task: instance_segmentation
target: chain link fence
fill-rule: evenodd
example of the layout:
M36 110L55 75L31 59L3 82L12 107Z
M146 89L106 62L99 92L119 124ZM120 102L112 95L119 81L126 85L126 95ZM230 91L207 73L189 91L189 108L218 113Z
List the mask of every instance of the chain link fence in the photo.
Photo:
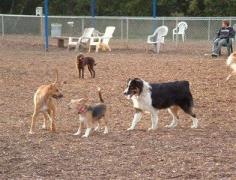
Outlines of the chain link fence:
M233 27L236 22L236 17L160 17L156 18L144 17L103 17L73 16L49 16L49 36L51 31L51 24L57 23L62 25L62 29L61 36L80 36L86 27L95 27L98 31L103 32L107 26L115 26L116 28L114 35L114 39L118 39L123 41L138 40L146 40L147 36L153 33L156 27L163 25L165 25L170 29L166 38L168 40L172 40L172 31L176 26L177 22L183 21L187 22L188 26L186 33L187 40L195 41L200 40L205 40L212 41L214 38L217 30L221 27L221 23L223 19L228 19ZM43 36L44 27L44 20L42 16L26 15L10 15L0 14L0 33L3 37L9 35L24 35L39 36ZM67 23L69 22L74 22L73 27Z

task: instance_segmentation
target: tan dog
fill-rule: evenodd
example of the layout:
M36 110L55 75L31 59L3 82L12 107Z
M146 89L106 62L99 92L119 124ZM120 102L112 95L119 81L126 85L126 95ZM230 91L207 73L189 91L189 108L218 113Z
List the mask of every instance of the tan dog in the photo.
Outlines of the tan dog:
M42 128L45 129L46 129L46 123L48 119L49 118L51 122L51 128L50 126L51 131L55 131L56 130L55 125L55 110L56 110L55 106L53 102L53 98L57 99L63 97L63 94L59 91L58 86L59 86L58 79L58 72L56 69L56 78L55 82L48 85L43 85L39 87L34 95L34 114L33 112L31 127L29 133L32 134L34 133L36 119L39 114L42 113L43 113L44 117L44 122Z
M108 51L106 50L111 51L111 49L108 44L103 43L99 43L96 47L96 51L97 53L100 48L102 51Z
M80 135L82 130L82 126L84 125L86 126L86 130L84 135L81 137L88 137L90 133L93 128L94 128L96 132L99 128L101 123L102 118L103 120L105 125L104 134L108 133L107 121L105 117L106 110L106 106L103 101L101 93L100 88L98 90L100 101L102 103L99 103L94 105L90 105L90 106L85 103L87 103L87 99L82 98L82 99L71 100L69 104L68 105L69 109L74 109L79 115L80 125L78 131L73 135Z
M227 66L228 66L233 70L226 79L227 82L233 75L236 75L236 52L233 52L228 58L226 62Z

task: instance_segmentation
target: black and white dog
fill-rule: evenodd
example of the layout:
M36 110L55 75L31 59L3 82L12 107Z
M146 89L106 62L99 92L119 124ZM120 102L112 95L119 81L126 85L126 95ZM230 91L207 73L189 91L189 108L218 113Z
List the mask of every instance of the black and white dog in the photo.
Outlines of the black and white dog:
M124 92L124 94L128 99L132 99L134 108L135 108L136 112L135 112L131 127L127 130L133 130L138 122L139 122L142 116L142 111L147 111L151 113L151 118L152 126L147 130L154 130L157 128L158 120L158 110L168 108L168 112L172 115L173 119L169 126L165 126L172 128L177 126L177 122L179 118L178 115L178 111L181 109L190 116L193 122L191 128L198 128L198 121L195 114L192 112L193 104L193 99L190 90L188 81L176 81L174 82L149 84L149 83L139 78L129 79L127 87Z

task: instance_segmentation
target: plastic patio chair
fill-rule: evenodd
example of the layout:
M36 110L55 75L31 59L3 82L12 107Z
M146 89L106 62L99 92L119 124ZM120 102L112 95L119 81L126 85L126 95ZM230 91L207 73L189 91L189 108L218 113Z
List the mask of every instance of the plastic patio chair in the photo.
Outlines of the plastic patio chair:
M178 35L180 35L182 36L182 41L184 42L186 38L186 36L185 31L186 31L188 27L187 23L182 21L183 22L180 22L178 23L176 28L173 29L173 42L175 40L175 36L177 41Z
M114 30L115 32L115 27L113 26L108 26L107 28L106 26L105 33L103 34L95 30L95 35L92 37L91 38L89 46L89 53L91 49L91 46L95 46L96 48L96 52L98 52L99 47L100 43L105 44L109 50L110 52L111 50L111 49L109 45L109 42L110 40L113 36Z
M88 44L91 38L94 31L94 28L85 28L83 33L81 37L69 37L68 45L68 49L70 49L70 47L75 47L76 52L80 47L81 45L84 46Z
M159 53L161 44L164 44L165 37L168 33L168 27L166 26L161 26L159 27L155 30L153 34L148 36L147 41L148 44L152 44L156 46L155 51L156 49L156 53Z

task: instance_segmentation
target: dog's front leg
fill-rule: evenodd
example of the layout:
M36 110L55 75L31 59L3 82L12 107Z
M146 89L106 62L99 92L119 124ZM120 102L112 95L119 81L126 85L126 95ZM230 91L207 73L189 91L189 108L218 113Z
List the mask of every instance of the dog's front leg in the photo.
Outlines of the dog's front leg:
M82 76L83 79L84 77L84 68L81 68Z
M81 73L82 69L80 67L79 69L79 78L81 78Z
M50 108L51 108L48 112L51 122L51 124L50 128L52 132L55 132L56 131L55 122L55 112L56 114L55 110L55 106L52 104L51 103Z
M35 123L38 113L34 112L32 116L31 128L30 129L29 134L34 134L33 130L35 129Z
M44 119L42 127L42 129L46 129L46 124L48 120L47 112L46 114L44 111L43 116L44 114Z
M234 71L230 73L226 79L226 83L232 76L236 75L236 71Z
M142 110L138 109L136 109L136 112L135 112L133 120L130 128L126 129L129 130L133 130L138 122L141 120L142 114Z
M82 130L83 122L81 120L80 123L78 131L72 135L80 135Z
M158 119L158 111L154 110L151 112L151 117L152 125L149 129L148 127L148 131L154 130L157 129Z

